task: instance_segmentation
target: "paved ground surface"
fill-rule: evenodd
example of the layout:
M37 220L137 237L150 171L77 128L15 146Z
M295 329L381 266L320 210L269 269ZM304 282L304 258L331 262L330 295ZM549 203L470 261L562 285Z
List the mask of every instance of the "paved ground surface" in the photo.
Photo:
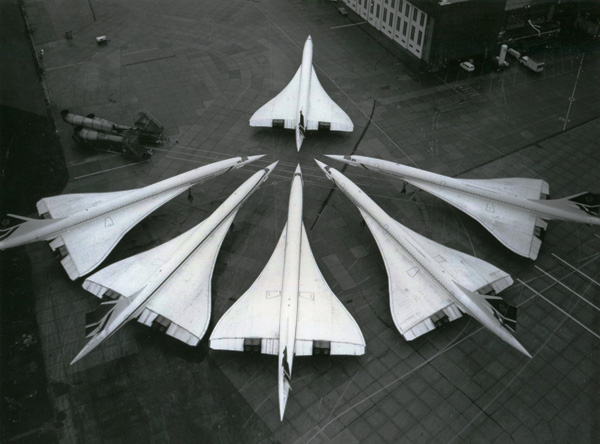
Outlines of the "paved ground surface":
M386 274L377 246L354 206L324 178L311 159L325 154L362 154L394 160L450 175L476 178L518 176L544 178L557 198L583 190L600 191L599 45L556 41L538 55L546 61L546 70L538 76L515 64L504 72L476 75L453 70L422 78L358 26L335 28L350 23L327 2L107 1L25 2L38 51L43 50L46 83L55 112L67 108L76 113L92 113L128 125L142 107L164 122L169 139L148 162L134 163L113 154L83 151L71 140L72 128L58 122L71 179L64 192L106 192L144 185L206 163L241 154L268 154L262 161L195 189L193 203L181 196L161 208L130 232L107 259L107 264L158 245L201 221L252 172L279 158L279 167L240 211L220 253L214 273L212 326L261 271L285 223L290 177L298 162L305 176L304 219L315 256L328 282L359 324L367 342L367 353L360 357L316 357L295 359L293 388L283 423L278 420L276 358L208 350L206 338L194 349L138 324L128 325L96 351L72 367L68 364L84 343L84 314L98 303L75 282L70 281L46 244L25 247L32 260L38 322L52 404L62 423L55 429L60 442L375 443L552 443L593 443L598 437L600 362L600 237L597 228L551 221L538 261L534 263L511 254L473 220L431 196L411 190L401 197L401 183L351 170L346 173L395 218L429 238L494 263L512 274L516 282L503 296L520 308L517 336L534 357L524 358L467 317L409 343L394 328L389 309ZM297 154L291 131L249 128L248 117L289 82L300 62L302 46L308 34L313 35L316 71L326 91L354 119L355 131L350 134L311 134ZM101 47L94 44L97 35L106 35L110 43ZM66 30L73 30L73 41L62 38Z

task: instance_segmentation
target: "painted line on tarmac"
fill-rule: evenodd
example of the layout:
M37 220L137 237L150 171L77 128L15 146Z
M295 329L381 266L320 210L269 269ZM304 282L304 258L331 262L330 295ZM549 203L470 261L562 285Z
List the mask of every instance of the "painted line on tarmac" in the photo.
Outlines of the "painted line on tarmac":
M144 160L139 162L137 162L108 169L91 173L84 175L75 177L73 180L77 180L88 177L120 169L128 167L142 163L148 162L149 158L148 160Z

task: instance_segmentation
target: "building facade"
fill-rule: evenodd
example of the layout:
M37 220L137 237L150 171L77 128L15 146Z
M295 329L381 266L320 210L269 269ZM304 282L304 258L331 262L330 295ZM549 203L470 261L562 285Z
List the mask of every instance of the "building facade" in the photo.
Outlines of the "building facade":
M344 0L345 4L369 24L392 40L404 50L407 56L424 70L434 71L454 63L473 58L485 59L497 55L501 44L530 39L549 38L557 35L564 28L578 28L590 35L598 35L600 1L548 0Z
M344 0L345 4L376 29L394 41L413 58L429 70L435 70L452 61L468 58L475 53L484 53L486 46L496 39L499 27L502 23L502 17L506 0L490 2L479 2L467 0L448 0L444 1L422 0Z

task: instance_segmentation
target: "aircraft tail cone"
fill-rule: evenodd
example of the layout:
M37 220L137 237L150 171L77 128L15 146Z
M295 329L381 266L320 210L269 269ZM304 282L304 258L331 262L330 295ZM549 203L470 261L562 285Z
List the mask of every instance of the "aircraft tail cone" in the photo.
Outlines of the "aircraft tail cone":
M70 363L70 365L72 365L81 359L89 353L94 349L101 343L103 338L101 340L98 335L89 341L80 351Z
M280 385L279 390L279 403L280 417L280 421L283 421L283 419L288 398L290 387L289 383L284 378L282 385Z
M510 339L504 341L506 342L514 348L526 356L531 359L532 357L531 355L525 348L516 338L511 335L512 336L509 336Z

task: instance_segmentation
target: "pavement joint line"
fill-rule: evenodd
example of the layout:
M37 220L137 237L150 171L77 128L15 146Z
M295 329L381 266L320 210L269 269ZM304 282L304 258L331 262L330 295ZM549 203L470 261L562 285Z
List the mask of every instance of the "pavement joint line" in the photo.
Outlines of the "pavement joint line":
M354 23L349 24L330 27L331 30L336 29L344 28L349 27L357 26L362 25L367 23L367 21L362 22Z
M600 311L600 307L598 307L580 295L569 287L541 268L539 266L535 265L536 270L537 269L566 289L579 298L594 308L598 311Z
M575 93L580 76L582 68L585 55L585 51L582 55L578 72L574 85L572 93L568 100L569 100L568 110L564 119L563 131L565 131L569 121L569 117L571 110L572 105L575 100Z
M319 69L336 87L358 110L363 116L367 118L367 123L372 123L391 143L395 147L417 168L419 168L418 164L413 159L372 119L365 113L362 109L338 84L334 79L329 76L325 70L324 70L317 64L313 61L313 66ZM264 12L257 6L256 7L259 11L299 50L302 51L299 45L286 33L283 30L269 15Z
M393 385L399 382L433 361L480 331L484 330L484 326L480 326L461 339L457 340L456 338L460 336L464 331L464 328L453 341L457 342L451 342L443 349L437 352L429 358L425 359L423 362L387 384L383 386L346 409L322 426L314 425L318 430L315 434L308 439L305 444L309 444L314 438L320 434L330 425L336 420L363 403L374 397L380 393L386 390Z
M580 262L587 260L587 259L591 258L595 259L595 258L600 256L600 252L595 252L597 253L594 253L578 260ZM586 262L582 267L586 265L590 262Z
M362 284L368 280L374 275L372 274L369 275L369 276L357 283L355 285L352 289L356 289L357 288ZM350 269L346 270L349 271L350 271Z
M263 360L263 361L259 367L254 373L251 377L248 378L244 384L240 387L239 392L241 393L245 388L247 386L252 382L253 382L263 376L264 372L260 371L264 368L267 361ZM262 373L260 375L259 372L260 372ZM256 375L259 374L258 376Z
M558 310L567 316L576 323L582 327L597 338L600 339L600 335L596 333L579 321L572 316L564 310L537 291L519 279L516 280L533 292Z
M354 380L354 379L364 368L369 362L373 360L374 356L375 355L371 355L369 358L361 368L356 371L354 375L350 379L345 386L343 391L341 392L339 396L326 419L327 420L332 416L340 401L348 389L352 384Z
M129 164L111 168L80 176L75 177L73 180L77 180L88 177L120 169L147 162L150 160L148 158L147 160L143 160L138 162L134 162Z
M506 386L499 391L474 417L447 443L450 444L453 442L479 418L500 396L516 381L519 376L533 360L545 347L550 340L558 330L565 322L567 318L565 317L556 327L540 347L534 354L521 368L511 379ZM577 300L571 309L571 312L577 305L578 301ZM571 317L565 311L564 313L569 317Z
M86 61L82 62L79 62L71 64L63 65L55 67L50 68L46 68L45 71L47 72L55 70L67 68L79 65L89 63Z
M581 271L577 268L573 266L563 259L561 258L557 255L553 253L552 254L553 256L578 273L595 284L595 285L600 286L600 283Z
M169 143L169 147L172 148L177 149L179 148L192 150L195 152L202 152L206 153L215 154L226 156L231 156L229 155L231 154L212 150L203 150L199 148L195 148L179 144L175 144Z
M152 148L156 151L166 152L171 154L172 153L180 155L185 156L195 157L203 159L205 158L211 160L215 160L219 158L217 157L212 157L206 154L200 154L181 152L175 151L174 153L173 151L160 148Z
M131 55L145 52L155 50L161 49L158 47L154 47L156 48L152 48L138 51L122 54L121 55L122 57Z
M67 164L67 167L72 167L81 165L86 164L92 162L103 160L110 158L116 157L122 155L119 153L108 153L104 155L99 155L95 157L91 157L81 162L75 163L71 163Z
M389 387L407 377L461 343L480 331L485 330L482 325L463 338L453 343L451 343L445 348L436 353L422 363L397 378L356 403L345 410L322 426L315 425L317 432L308 439L305 444L308 444L320 434L337 419L378 394ZM516 279L520 284L536 293L518 304L517 307L520 307L535 298L536 294L540 296L551 304L554 305L530 286L520 279ZM587 329L587 328L558 307L556 307L570 318ZM544 291L554 286L555 282L544 289ZM600 337L588 329L592 334L600 339ZM534 358L543 347L534 354ZM585 264L593 262L594 258ZM565 278L573 273L571 271ZM550 335L546 342L550 339L552 335ZM491 403L484 407L485 408L492 404ZM534 277L532 280L538 279ZM557 329L563 324L561 323ZM484 411L482 409L480 413ZM577 300L574 307L576 306Z

